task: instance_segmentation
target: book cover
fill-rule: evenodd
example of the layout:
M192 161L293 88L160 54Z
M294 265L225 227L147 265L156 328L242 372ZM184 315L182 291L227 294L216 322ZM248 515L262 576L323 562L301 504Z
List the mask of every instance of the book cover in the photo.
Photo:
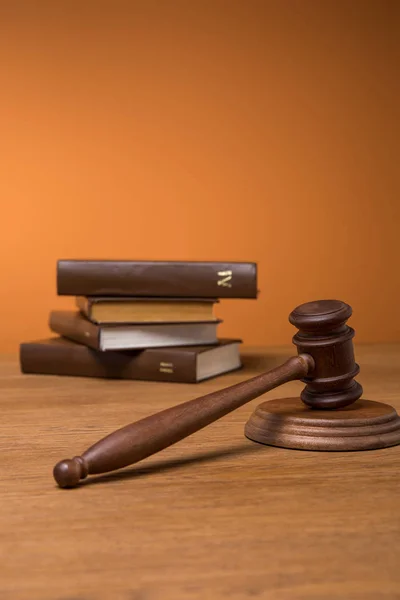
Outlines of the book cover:
M257 298L257 264L253 262L169 261L92 260L72 260L62 259L57 262L57 293L61 295L84 296L145 296L215 298Z
M218 320L214 313L214 306L219 300L212 299L178 298L146 297L75 297L76 308L91 321L98 324L110 324L123 323L127 324L142 323L159 323L208 322Z
M101 352L62 337L55 337L42 340L20 343L20 368L23 373L30 374L140 380L185 383L196 383L241 368L242 364L239 351L241 339L219 339L215 345L211 346L204 345L200 346L148 349L137 351L123 351Z
M221 320L209 322L191 323L177 323L123 324L101 325L93 323L87 319L78 311L51 311L49 318L49 327L53 332L95 349L103 351L125 349L139 349L143 348L188 345L214 344L217 340L217 327Z

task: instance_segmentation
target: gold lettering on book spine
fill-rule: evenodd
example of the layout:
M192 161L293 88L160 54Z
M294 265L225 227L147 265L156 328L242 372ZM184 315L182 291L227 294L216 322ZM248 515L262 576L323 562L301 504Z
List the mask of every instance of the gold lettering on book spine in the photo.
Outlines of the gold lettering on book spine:
M232 282L231 284L232 276L232 270L227 270L225 271L220 271L218 272L218 276L222 278L217 281L217 285L224 287L232 287Z
M174 367L173 363L165 362L160 362L159 370L160 372L169 373L173 373L174 371Z

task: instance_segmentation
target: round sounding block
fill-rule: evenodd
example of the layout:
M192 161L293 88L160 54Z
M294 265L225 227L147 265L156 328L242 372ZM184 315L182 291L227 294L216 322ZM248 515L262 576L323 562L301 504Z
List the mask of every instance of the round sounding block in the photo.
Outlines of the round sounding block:
M383 448L400 444L400 418L395 409L389 405L364 399L360 399L352 404L341 409L333 410L310 409L298 398L282 398L264 402L257 407L246 424L245 429L245 436L254 441L268 445L294 449L325 451L354 451Z

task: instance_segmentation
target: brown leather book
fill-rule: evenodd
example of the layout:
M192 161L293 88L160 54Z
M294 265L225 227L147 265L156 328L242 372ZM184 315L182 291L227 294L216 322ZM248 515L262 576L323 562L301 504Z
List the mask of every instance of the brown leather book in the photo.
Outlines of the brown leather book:
M139 296L215 298L257 298L257 264L250 262L151 261L103 260L63 260L57 261L57 291L59 295L86 296Z
M214 314L214 304L219 300L209 299L164 298L116 297L77 297L75 300L78 310L92 322L100 324L133 323L174 323L210 321L217 320Z
M141 380L192 383L202 381L242 367L239 349L241 340L231 339L220 339L214 346L202 346L148 349L139 351L124 351L100 352L64 338L60 337L24 343L20 344L20 368L23 373L32 374Z
M211 322L189 323L152 323L99 325L91 322L77 311L51 311L49 319L49 328L57 334L88 346L94 349L103 351L129 349L140 349L154 347L201 345L215 344L217 340L217 327L221 320L215 320Z

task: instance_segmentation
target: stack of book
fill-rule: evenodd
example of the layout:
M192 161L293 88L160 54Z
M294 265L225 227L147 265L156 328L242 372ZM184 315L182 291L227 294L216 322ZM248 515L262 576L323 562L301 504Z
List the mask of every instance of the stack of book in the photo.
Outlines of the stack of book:
M74 296L74 311L51 311L49 318L49 328L57 337L20 344L20 363L22 372L26 373L181 382L198 382L240 368L241 364L239 348L242 339L224 339L218 337L218 327L222 320L215 316L215 306L221 298L257 298L257 263L190 262L89 260L59 260L57 264L57 294L63 296Z

